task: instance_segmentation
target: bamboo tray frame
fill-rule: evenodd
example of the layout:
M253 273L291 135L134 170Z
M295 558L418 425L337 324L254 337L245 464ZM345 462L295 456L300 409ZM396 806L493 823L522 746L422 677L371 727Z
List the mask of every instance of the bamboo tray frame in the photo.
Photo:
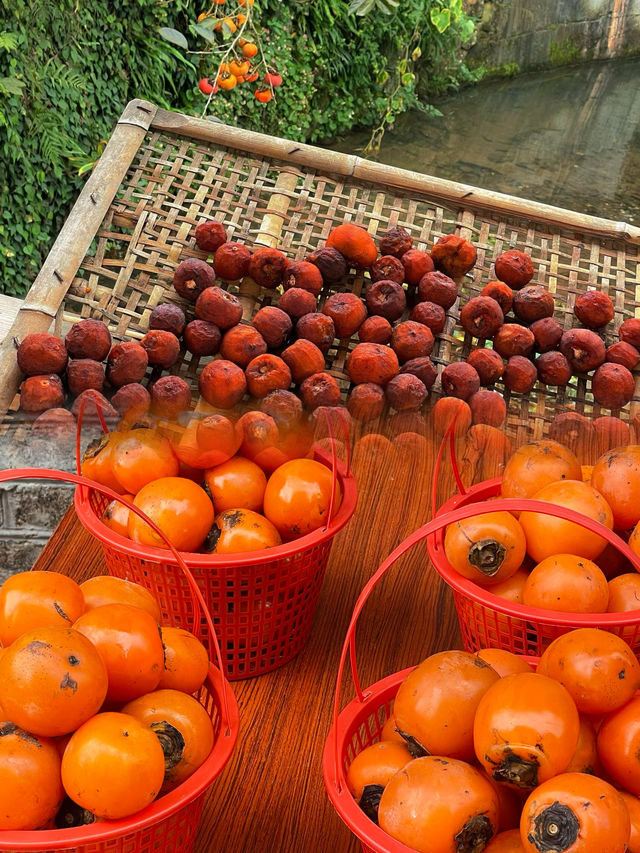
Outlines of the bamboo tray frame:
M399 224L411 231L416 246L427 249L443 234L456 233L471 240L479 250L476 266L461 284L462 301L477 293L493 276L492 261L499 253L515 246L532 254L535 279L554 292L557 316L566 328L572 327L575 297L591 286L607 291L615 303L615 316L605 335L607 345L617 339L617 328L626 317L640 316L640 228L372 162L360 158L171 112L139 99L128 103L96 167L92 172L30 290L0 350L0 410L5 427L20 424L17 394L22 377L16 363L14 340L36 331L62 332L65 324L86 317L104 319L116 340L140 338L147 331L149 311L162 300L186 306L171 285L174 268L186 257L208 257L196 248L192 233L198 221L222 217L229 237L252 246L277 246L297 260L325 241L332 227L348 219L364 226L373 234ZM597 407L585 377L578 377L564 390L539 385L528 395L511 394L498 384L508 403L507 431L520 441L544 435L556 412L568 407L592 417L612 413ZM456 325L460 311L456 302L431 356L440 370L447 364L465 357L473 344ZM278 298L246 278L238 288L247 322L261 306ZM340 341L328 352L326 369L339 379L345 395L349 385L343 366L352 343ZM195 391L201 360L183 351L173 371L188 379ZM640 383L636 374L636 397L619 415L629 421L640 409ZM370 280L362 274L351 273L346 285L361 295ZM438 397L439 378L431 396Z

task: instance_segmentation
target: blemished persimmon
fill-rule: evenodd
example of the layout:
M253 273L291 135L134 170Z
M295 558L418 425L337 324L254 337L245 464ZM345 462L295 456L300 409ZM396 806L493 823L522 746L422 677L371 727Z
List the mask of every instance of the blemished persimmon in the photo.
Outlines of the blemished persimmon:
M592 471L591 484L600 492L610 505L613 513L614 525L616 529L626 530L635 526L640 519L640 445L629 445L607 451L597 461Z
M101 519L102 523L121 536L128 537L128 524L130 511L127 506L117 500L112 500L105 509ZM135 496L126 492L123 496L123 498L133 503Z
M176 477L161 477L150 482L141 489L135 497L134 504L151 519L166 536L173 546L180 551L193 552L200 548L212 527L214 519L214 507L209 497L201 486L186 478ZM133 541L166 549L168 544L141 518L131 512L128 525L128 534Z
M476 655L487 663L502 677L522 672L530 672L534 671L531 665L521 656L515 654L504 649L494 648L487 648L479 650Z
M119 493L125 493L129 491L120 482L114 473L114 453L124 433L112 432L90 443L83 456L81 468L82 475L96 482L106 486Z
M533 568L526 581L523 592L523 604L531 607L575 613L602 613L607 611L609 591L605 575L594 562L583 557L579 557L569 554L556 554L541 561Z
M161 621L161 612L157 601L149 591L139 584L109 575L97 575L80 584L85 604L85 611L107 604L127 604L146 610L159 624Z
M18 572L6 579L0 588L0 643L6 647L25 632L44 626L58 626L70 628L84 610L85 604L81 589L75 581L63 574L45 571Z
M543 487L558 480L582 480L581 467L576 456L564 445L549 439L541 439L521 446L515 451L506 464L501 483L501 493L503 498L530 498Z
M276 546L281 544L281 537L275 526L266 518L260 514L249 510L239 509L231 509L217 515L209 536L204 546L207 551L218 554L232 554L260 550Z
M378 804L383 790L393 776L409 763L413 759L405 745L394 741L381 741L367 747L357 754L347 771L347 787L367 816L377 821Z
M494 583L505 581L519 569L525 556L526 546L524 531L516 518L509 512L482 513L446 526L444 548L447 559L458 573L482 586L489 586Z
M164 650L164 667L158 685L158 689L168 688L182 691L189 694L194 693L201 687L205 680L209 669L209 658L206 648L194 634L182 628L166 626L161 628L161 637Z

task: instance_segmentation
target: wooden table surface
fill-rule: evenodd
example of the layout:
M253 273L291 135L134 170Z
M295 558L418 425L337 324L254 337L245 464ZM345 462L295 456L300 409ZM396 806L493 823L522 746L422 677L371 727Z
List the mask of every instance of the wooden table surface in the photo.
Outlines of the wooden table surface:
M234 853L307 853L323 850L345 853L361 849L357 840L336 814L325 791L321 767L322 752L329 728L339 654L355 601L367 580L393 548L430 517L431 475L439 439L427 428L427 433L396 436L392 441L372 433L354 443L353 466L360 494L355 515L334 542L310 640L298 657L272 673L232 684L240 709L240 732L234 756L209 791L197 838L196 853L227 851ZM360 621L356 639L363 686L408 666L415 665L434 651L461 646L452 594L430 565L423 542L400 560L371 596ZM34 568L60 570L80 580L106 571L99 546L80 525L71 508L48 543ZM465 438L458 447L465 484L496 475L503 454ZM454 491L450 467L445 461L440 478L438 504ZM355 695L348 677L343 690L344 703Z

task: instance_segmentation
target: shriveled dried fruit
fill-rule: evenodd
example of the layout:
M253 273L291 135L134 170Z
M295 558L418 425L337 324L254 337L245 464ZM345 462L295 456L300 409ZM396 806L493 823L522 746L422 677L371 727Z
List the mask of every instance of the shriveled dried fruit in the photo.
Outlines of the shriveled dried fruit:
M326 246L316 249L307 256L307 261L317 266L321 273L324 284L329 285L335 284L340 281L347 273L347 263L345 257L335 248Z
M593 329L598 329L603 327L613 320L614 314L614 306L610 297L601 291L590 290L577 297L574 308L575 315L582 324L588 328Z
M108 355L106 375L108 381L112 386L117 387L131 383L140 382L144 376L148 365L148 358L146 350L138 343L131 341L126 341L121 343L114 345Z
M283 359L268 353L254 358L247 367L245 373L248 391L253 396L259 398L265 397L268 393L279 389L286 390L290 387L292 379L291 371Z
M34 420L30 430L34 436L41 437L52 441L65 442L73 440L76 434L76 422L75 418L71 412L63 408L53 408L45 411Z
M456 362L446 366L442 373L441 380L444 393L448 396L459 398L466 401L479 390L480 386L479 376L474 368L466 362Z
M535 364L538 374L538 378L544 385L559 386L565 386L569 381L573 374L572 368L565 356L561 353L557 351L549 351L541 354L536 360Z
M181 413L189 409L191 404L191 390L189 384L182 377L169 375L158 379L151 387L150 393L151 401L151 409L154 414L169 420L176 420Z
M147 354L149 364L155 366L167 369L174 365L178 360L180 349L180 344L176 335L171 332L160 330L151 330L141 339L140 344L145 350Z
M58 373L62 373L67 365L68 354L63 342L55 336L47 333L30 333L22 340L17 349L17 363L22 373L28 376Z
M94 389L98 391L102 391L105 377L105 369L103 363L89 359L73 359L68 363L67 370L67 385L70 393L75 396L90 388Z
M392 327L390 321L380 315L376 315L367 318L358 330L358 337L361 342L371 342L383 344L389 343L392 335Z
M600 337L594 332L586 329L572 329L563 333L559 346L561 352L566 357L574 371L580 373L588 372L597 368L605 361L606 351L604 343Z
M614 363L606 363L598 367L593 377L592 384L592 391L595 399L603 407L615 410L620 408L632 400L635 388L635 384L632 373L622 365Z
M247 385L244 372L241 368L229 361L222 359L216 359L204 366L199 378L199 390L201 395L210 405L229 410L239 403L245 393Z
M563 444L576 454L580 460L589 455L595 443L595 432L592 421L575 411L566 411L556 415L549 428L549 438Z
M493 338L504 322L503 312L497 302L489 297L478 296L471 299L463 306L460 315L460 323L469 334L480 339Z
M385 387L385 393L387 400L392 408L398 411L410 410L419 408L426 399L428 395L427 389L422 381L417 377L410 373L401 373L389 381Z
M174 273L173 284L176 291L184 298L191 302L195 302L198 297L205 289L214 285L216 277L214 270L207 262L197 258L192 258L181 261Z
M381 415L385 407L385 394L382 387L373 383L363 383L355 386L351 391L347 403L347 407L350 414L357 420L363 423L376 419Z
M632 318L627 318L621 325L618 332L620 340L630 344L640 351L640 319Z
M637 365L640 360L640 352L633 346L623 341L619 341L607 348L606 353L606 361L621 364L631 371Z
M399 226L395 226L388 229L382 234L379 240L380 252L383 255L393 256L400 259L406 252L412 248L413 243L413 239L409 232L404 228Z
M296 323L296 334L298 338L308 340L315 344L321 351L325 355L331 347L335 338L335 326L332 318L325 314L318 312L303 315Z
M436 268L452 278L460 278L472 269L476 262L477 254L475 247L467 240L455 235L446 235L437 240L431 251L431 256Z
M494 384L502 375L504 370L504 363L502 358L499 353L492 349L483 348L472 350L466 360L477 372L482 386L486 386Z
M87 389L78 396L74 401L71 408L72 415L79 419L80 412L82 408L82 415L83 423L97 423L99 419L98 410L100 411L108 426L114 424L118 419L118 412L102 394L94 389Z
M404 266L398 258L391 255L384 255L376 260L371 267L370 273L372 282L375 282L387 280L391 280L399 284L404 282L405 273Z
M337 249L351 265L359 269L369 268L377 258L377 248L371 235L363 228L352 223L344 223L332 229L325 243L328 247Z
M74 323L69 330L65 338L65 346L70 358L88 358L98 361L104 361L111 347L111 337L107 325L102 321L88 318Z
M302 416L302 405L300 399L293 393L287 390L277 389L267 394L260 402L260 410L271 417L277 425L285 429L289 429L299 422Z
M366 293L366 305L370 315L381 315L392 322L400 318L406 309L406 296L402 285L392 280L382 280L374 283Z
M434 336L440 333L444 330L446 323L446 314L444 308L436 303L430 302L420 302L414 306L409 315L409 319L427 326L431 331Z
M251 257L249 262L248 273L255 282L261 286L272 290L282 283L283 277L288 263L288 259L284 253L277 249L269 247L264 247L256 250Z
M235 242L227 242L217 249L214 256L214 266L217 276L227 281L236 281L245 277L248 273L251 254L249 250L245 245Z
M252 323L253 327L261 334L268 347L273 348L278 348L285 342L292 329L292 321L290 317L286 312L275 306L265 306L258 311L253 318Z
M424 301L436 303L447 310L453 306L458 297L458 288L456 283L453 279L441 272L427 272L419 281L418 287L417 298L420 302Z
M297 261L287 263L284 273L282 283L285 292L291 288L299 288L308 291L316 298L320 293L323 286L323 280L322 275L318 267L314 264L308 261Z
M195 231L195 241L198 248L204 251L216 253L214 252L227 241L226 230L221 222L213 221L206 221L197 225Z
M363 302L353 293L347 292L345 293L335 293L328 297L323 306L322 312L333 319L337 338L348 338L355 334L367 316L367 311Z
M64 403L65 394L60 377L56 373L47 375L39 375L27 377L23 382L20 389L20 410L29 414L39 414L48 409L61 408Z
M434 336L428 327L414 321L409 320L398 324L392 331L391 346L397 356L400 363L416 358L430 355L434 345Z
M212 323L222 330L227 329L239 323L242 317L242 306L237 296L216 286L207 289L201 293L196 302L195 309L196 318Z
M534 333L529 329L518 324L504 324L498 331L495 336L493 342L493 348L497 352L504 358L509 358L516 355L524 356L528 355L532 352L535 341Z
M595 453L597 459L607 451L612 449L626 446L631 444L631 430L628 424L623 422L620 418L613 416L602 416L593 420L593 426L596 438Z
M171 332L178 337L182 335L184 331L186 323L185 313L179 306L167 303L163 303L155 307L151 312L149 319L149 330L161 330Z
M303 404L308 409L313 410L321 406L325 406L330 407L339 405L340 400L340 388L335 378L326 372L320 372L307 377L300 385L300 393Z
M309 376L323 372L325 365L324 356L322 352L317 346L307 339L300 338L282 352L282 359L290 370L294 383L300 383Z
M130 384L121 386L111 399L112 404L122 417L127 418L130 422L134 422L144 417L150 409L151 399L149 392L141 383L131 383Z
M453 431L455 437L460 437L465 435L471 425L471 411L468 403L461 399L456 397L443 397L436 402L432 413L434 430L439 436L443 436L451 425L455 420L455 425Z
M513 310L519 320L525 323L532 323L546 317L552 317L554 310L554 300L552 294L543 287L539 285L527 285L514 294L513 303Z
M555 349L558 345L562 337L563 331L561 324L554 317L546 317L533 322L530 328L534 335L535 339L535 345L539 352L543 353Z
M252 326L239 324L229 329L224 333L220 347L220 353L222 358L233 362L241 367L246 368L250 361L257 356L267 352L267 345L260 332Z
M522 356L511 356L508 361L503 373L503 381L506 387L510 390L517 393L527 393L532 390L537 379L537 371L535 365L528 359Z
M433 272L435 268L433 260L428 252L417 249L410 249L402 256L401 261L404 268L404 278L407 283L414 286L418 284L425 275Z
M508 284L512 289L517 290L526 285L532 279L534 271L532 262L530 256L519 250L508 250L497 257L495 263L495 270L496 278Z
M437 377L437 369L431 360L427 355L409 360L402 365L400 369L400 374L408 373L415 376L421 380L427 390L431 389Z
M383 386L399 372L398 358L392 349L376 343L358 343L349 355L346 362L346 370L349 377L355 385L369 382Z
M278 301L278 307L285 312L295 321L306 315L316 311L316 297L310 292L301 288L293 287L284 292Z
M506 417L506 404L502 396L498 392L482 389L471 396L468 401L472 416L472 420L474 424L486 424L497 428L501 426Z
M184 330L184 341L186 349L194 355L202 357L214 355L218 352L222 336L219 327L213 323L201 319L197 319L188 323Z
M504 315L510 311L513 304L514 293L512 289L504 282L496 280L488 283L482 290L480 295L491 298L497 301Z

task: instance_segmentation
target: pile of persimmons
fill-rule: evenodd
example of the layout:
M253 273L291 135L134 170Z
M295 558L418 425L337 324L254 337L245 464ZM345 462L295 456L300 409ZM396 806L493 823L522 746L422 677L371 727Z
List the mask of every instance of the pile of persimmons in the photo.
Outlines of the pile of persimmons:
M0 588L0 830L29 830L62 828L130 816L184 782L207 758L216 740L210 715L195 696L205 681L210 666L207 651L194 635L180 628L160 627L161 616L158 604L148 591L134 583L107 576L97 576L79 585L67 576L52 572L34 571L13 575Z
M477 652L447 651L434 654L413 669L402 682L378 742L363 749L350 764L347 775L348 788L366 814L394 839L421 853L636 853L640 850L640 698L634 695L640 686L640 666L631 649L619 636L593 628L582 628L561 635L546 649L536 669L525 659L504 650L487 649Z

